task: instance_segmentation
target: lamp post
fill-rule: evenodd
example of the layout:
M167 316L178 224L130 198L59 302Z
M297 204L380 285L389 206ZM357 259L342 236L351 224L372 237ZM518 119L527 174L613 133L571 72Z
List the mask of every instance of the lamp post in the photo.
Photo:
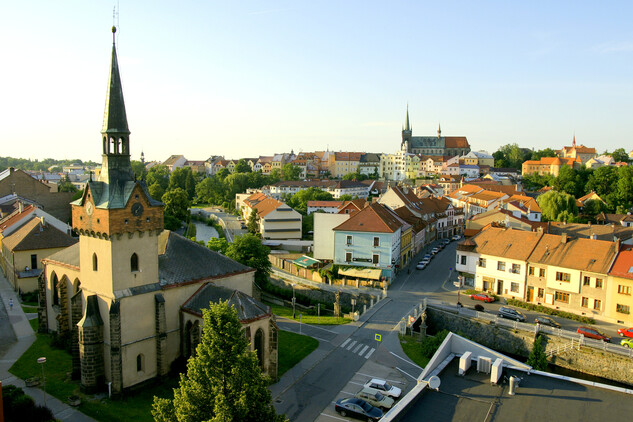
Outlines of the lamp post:
M296 319L296 310L295 305L296 301L295 292L295 283L292 284L293 294L292 300L293 314L293 319Z
M459 275L461 276L458 276L458 283L459 281L458 290L458 296L457 305L460 306L461 306L460 298L461 288L463 280L463 276Z
M37 359L37 363L41 364L42 372L43 387L44 401L44 405L46 408L46 399L45 382L44 365L46 362L46 357L41 357Z

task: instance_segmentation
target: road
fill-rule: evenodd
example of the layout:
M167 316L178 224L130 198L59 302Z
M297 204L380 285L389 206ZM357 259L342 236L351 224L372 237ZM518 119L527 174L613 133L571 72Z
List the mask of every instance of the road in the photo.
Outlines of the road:
M195 208L191 209L191 213L201 213L208 217L213 215L224 222L224 232L227 240L230 244L235 237L247 233L247 231L241 228L241 222L236 215L227 213L216 207L208 207L206 208Z

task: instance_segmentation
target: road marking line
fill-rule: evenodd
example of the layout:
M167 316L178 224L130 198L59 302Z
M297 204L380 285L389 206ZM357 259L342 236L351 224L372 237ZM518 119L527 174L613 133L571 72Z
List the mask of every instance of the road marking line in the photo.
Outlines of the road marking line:
M348 419L344 419L339 417L334 416L323 413L320 413L320 415L329 417L335 419L344 421L348 421Z
M414 377L398 367L395 368L400 371L406 375L407 375L413 379L415 380L418 379Z
M362 358L362 356L369 347L370 346L365 345L365 346L359 354L359 356L361 356Z
M350 342L351 338L349 338L339 346L341 347L345 347L348 342Z
M413 362L407 359L403 358L400 356L390 351L391 354L396 357L418 368L422 370L424 369Z
M347 348L348 352L357 342L357 341L353 341Z
M357 352L363 345L364 344L360 343L354 348L353 353L357 353Z
M359 383L351 381L348 383L357 385L361 386L365 386L364 385L363 383Z
M341 393L348 394L353 396L356 394L354 393L347 392L345 391L341 391Z
M367 359L372 355L375 350L375 348L372 348L367 354L365 357L365 359Z
M393 384L397 383L398 384L404 384L404 383L400 381L382 378L381 377L363 373L357 372L356 375L360 375L368 377L371 379L383 379Z

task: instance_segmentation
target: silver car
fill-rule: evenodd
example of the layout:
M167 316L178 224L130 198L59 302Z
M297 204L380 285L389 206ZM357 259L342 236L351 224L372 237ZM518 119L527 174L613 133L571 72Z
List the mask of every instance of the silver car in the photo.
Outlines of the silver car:
M365 387L354 396L361 399L362 399L374 406L385 409L390 409L394 403L394 399L386 396L376 389L368 387Z

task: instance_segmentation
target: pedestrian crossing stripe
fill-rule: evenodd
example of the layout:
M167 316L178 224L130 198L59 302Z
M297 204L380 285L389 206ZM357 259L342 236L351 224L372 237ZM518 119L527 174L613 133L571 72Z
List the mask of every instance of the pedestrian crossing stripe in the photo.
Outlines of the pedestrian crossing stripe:
M355 340L353 341L349 337L338 347L345 348L355 354L357 354L362 358L364 354L364 359L368 359L374 352L375 348L369 349L369 346L359 342ZM365 355L365 351L367 354Z

